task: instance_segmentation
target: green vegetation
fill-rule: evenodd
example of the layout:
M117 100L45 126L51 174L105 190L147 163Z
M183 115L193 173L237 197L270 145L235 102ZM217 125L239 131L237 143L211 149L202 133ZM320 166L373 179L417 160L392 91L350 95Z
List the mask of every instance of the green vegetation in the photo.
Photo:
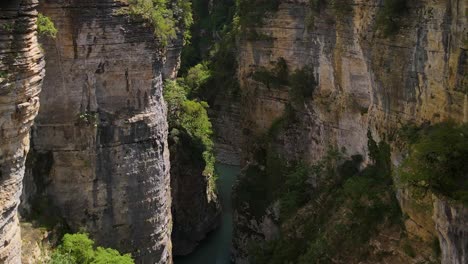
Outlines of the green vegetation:
M282 86L288 85L289 81L289 71L288 66L284 58L279 58L275 65L274 65L272 70L269 70L264 67L259 67L252 75L252 79L259 82L263 83L269 88L278 88Z
M308 15L306 19L306 25L309 30L314 28L315 19L328 5L334 13L337 19L346 18L348 14L352 12L352 2L349 0L309 0L309 11Z
M39 13L38 15L37 22L37 30L39 34L45 36L53 38L55 38L58 31L55 26L52 20L48 17L43 15L44 14Z
M182 75L186 74L187 70L205 60L211 60L208 58L215 54L215 44L223 39L224 36L230 31L231 25L235 10L235 0L220 0L216 1L200 0L193 0L193 12L194 22L190 29L190 33L192 36L192 40L189 44L185 46L182 52L182 64L179 73Z
M203 174L209 178L210 188L215 189L216 176L214 167L215 163L215 159L213 149L214 144L211 138L212 134L212 126L207 113L208 104L203 101L189 100L188 96L191 91L204 83L206 76L204 71L191 71L191 74L184 79L182 77L177 81L166 81L164 93L164 96L168 104L168 118L171 131L170 135L172 142L178 144L180 137L190 138L190 142L185 146L191 148L191 152L195 156L202 156L205 166Z
M237 48L235 40L238 34L238 28L236 20L234 16L236 6L234 0L222 0L213 2L205 0L193 0L194 16L194 23L191 29L191 33L193 40L190 44L184 47L182 54L182 64L179 73L188 84L181 83L180 77L178 83L184 86L189 86L189 98L197 98L209 102L213 102L216 97L229 94L236 98L239 91L236 75L237 66L236 53ZM190 77L195 72L197 77L203 76L206 77L197 79L202 80L202 84L193 86L190 82Z
M129 0L129 5L128 10L123 11L123 13L127 13L135 18L139 18L150 23L154 29L154 33L160 40L164 47L170 42L170 40L175 38L178 32L186 32L184 35L187 41L190 36L188 31L184 31L191 26L193 22L191 7L191 2L188 0L177 0L174 6L172 6L172 2L167 0Z
M312 67L306 66L291 73L288 68L287 62L283 58L279 58L275 65L269 71L266 67L261 67L252 73L252 79L265 84L269 88L280 88L283 86L290 86L290 95L292 102L297 105L301 105L305 102L306 98L312 98L315 89L317 85L314 75L314 71Z
M242 32L249 28L255 26L261 25L265 16L266 12L273 12L277 11L281 0L237 0L237 13L239 16L239 20Z
M15 26L14 23L6 23L4 24L3 25L3 30L8 31L6 32L11 32L13 31ZM39 15L41 15L40 13Z
M461 202L468 205L468 124L458 125L451 122L444 122L436 125L421 129L411 133L412 142L409 155L402 165L399 171L400 176L403 183L421 190L425 192L430 191L437 193Z
M98 117L98 113L96 112L81 112L83 113L79 113L77 117L78 123L80 125L92 126L97 127L99 122Z
M63 237L62 242L53 253L49 262L49 264L110 264L108 263L117 264L133 264L134 262L130 254L121 255L118 251L113 249L100 247L94 248L94 242L89 238L87 234L78 233L76 234L67 234Z
M371 237L377 233L379 228L384 225L401 225L401 212L395 196L391 173L389 145L384 142L377 143L369 136L369 157L374 163L361 170L360 169L363 158L358 155L343 161L343 155L336 149L330 148L326 156L319 162L311 167L300 162L288 164L271 150L257 155L258 164L249 166L236 191L237 197L236 206L243 206L242 201L249 201L248 213L260 218L265 214L265 210L278 199L280 205L281 232L277 239L260 244L252 245L250 250L251 262L260 264L303 263L329 263L338 261L345 262L350 259L357 261L366 259L370 250L368 244ZM260 159L264 154L265 160ZM317 183L312 186L311 181Z
M200 63L189 69L187 73L184 78L181 79L184 84L185 85L190 88L189 89L191 94L195 95L199 94L204 85L209 81L212 76L212 73L209 67L206 63Z
M383 34L386 37L396 34L400 30L402 19L402 15L407 12L408 7L407 6L407 0L384 0L383 7L379 11L377 15L376 22L377 29L379 29Z

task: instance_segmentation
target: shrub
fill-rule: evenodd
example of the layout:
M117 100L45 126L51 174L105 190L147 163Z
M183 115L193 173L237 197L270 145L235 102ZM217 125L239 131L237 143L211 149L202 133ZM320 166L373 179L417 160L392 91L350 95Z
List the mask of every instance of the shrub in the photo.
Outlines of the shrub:
M281 218L287 219L301 207L305 205L310 198L308 190L313 187L307 183L307 181L310 175L309 174L310 169L303 163L300 163L288 169L289 173L287 173L285 181L283 193L280 199L280 206Z
M170 126L175 126L176 124L181 105L187 100L187 93L186 89L175 80L166 80L164 87L164 99L166 100L168 108L168 120Z
M117 251L113 249L98 247L95 251L94 246L94 242L89 238L87 234L79 233L75 234L67 234L63 237L62 242L53 253L49 262L49 264L106 264L110 263L115 264L133 264L134 262L129 254L122 255Z
M253 73L252 78L256 81L261 82L269 88L277 88L283 85L288 85L289 81L289 70L286 62L284 58L279 58L271 70L266 69L265 67L261 67Z
M212 76L212 72L209 68L207 63L200 63L189 69L186 75L183 79L183 83L189 88L191 94L194 95L198 94L201 90L203 86L207 83Z
M91 264L133 264L134 262L130 254L121 255L118 251L113 249L107 248L98 247L96 251L95 252L95 256Z
M37 29L39 34L53 38L55 38L58 31L55 26L52 20L48 17L43 15L44 14L39 13L38 15L37 22Z
M142 20L147 21L154 27L154 33L160 40L164 47L170 42L170 40L175 38L178 31L188 29L193 22L191 11L191 3L187 0L178 0L175 2L175 6L171 6L171 1L165 0L129 0L128 14L134 17L144 19ZM185 34L185 37L190 36Z
M462 202L468 205L468 162L468 124L459 125L449 122L438 124L423 130L417 140L411 147L409 155L400 168L400 174L402 182L411 186L435 192Z
M286 60L284 58L280 57L271 70L264 67L259 67L252 75L253 80L263 83L269 88L278 88L282 86L290 86L290 97L293 103L301 105L304 103L306 98L312 98L313 93L318 83L316 82L313 67L307 66L296 70L292 73L290 73Z
M62 243L59 248L59 251L63 253L68 254L74 258L78 263L90 263L94 256L94 251L93 247L94 243L88 236L87 234L83 234L77 233L79 234L65 234L62 240Z
M204 102L199 102L190 100L186 100L182 105L181 110L180 120L180 124L188 133L194 137L199 138L203 143L203 144L209 148L212 147L212 142L210 138L212 134L212 126L209 120L208 115L206 109L209 106Z
M314 75L314 69L308 66L305 67L297 70L289 77L292 94L292 98L294 102L301 104L305 102L305 98L312 98L313 93L317 85Z

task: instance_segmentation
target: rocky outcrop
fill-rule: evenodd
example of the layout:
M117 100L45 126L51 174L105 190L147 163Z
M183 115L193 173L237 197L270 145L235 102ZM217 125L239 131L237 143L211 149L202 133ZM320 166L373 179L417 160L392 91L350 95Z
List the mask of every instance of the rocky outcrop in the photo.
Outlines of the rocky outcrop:
M59 32L56 39L42 39L42 43L48 63L43 92L41 98L42 105L33 134L34 158L29 169L35 178L26 182L43 183L35 189L43 191L50 204L58 208L61 215L73 231L85 230L99 245L115 248L122 252L129 252L140 263L172 263L170 234L172 226L171 211L171 200L167 135L166 106L162 96L163 52L150 27L119 13L124 3L112 0L88 0L84 1L44 1L39 10L53 20Z
M29 140L30 128L39 108L39 98L44 72L44 59L37 41L36 24L37 10L36 12L37 0L3 1L0 5L0 263L21 263L21 245L20 230L17 213L25 166L25 159L30 147Z
M343 147L347 155L360 154L367 156L367 131L370 130L376 139L390 140L402 125L409 122L421 123L428 122L434 123L449 119L463 122L468 120L468 99L466 93L466 2L453 0L445 1L408 1L407 13L401 14L400 31L385 38L376 23L381 1L344 1L339 5L329 5L313 11L306 0L282 1L277 12L264 14L263 25L252 26L257 35L243 35L239 42L238 72L242 93L242 161L244 165L254 160L252 148L260 136L266 133L275 121L281 119L292 105L297 120L284 131L274 143L281 146L282 154L292 160L303 160L311 164L323 157L329 145ZM284 58L290 73L302 69L314 76L315 83L309 82L307 89L314 91L311 95L299 98L291 86L281 84L276 86L259 81L254 74L265 69L272 70ZM234 254L238 264L246 260L247 248L246 237L266 238L267 234L261 227L266 223L245 215L239 210L236 219ZM452 235L451 239L457 246L441 242L442 252L461 252L452 249L466 246ZM394 151L393 162L397 165L401 156ZM451 263L444 256L443 263ZM436 224L444 227L451 224ZM460 255L451 257L461 259Z

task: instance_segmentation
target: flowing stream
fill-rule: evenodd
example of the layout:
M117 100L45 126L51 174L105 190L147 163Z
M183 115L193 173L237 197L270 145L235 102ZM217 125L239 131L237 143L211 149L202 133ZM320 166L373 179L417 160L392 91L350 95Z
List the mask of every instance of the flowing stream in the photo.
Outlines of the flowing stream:
M232 239L233 222L232 221L232 201L231 199L232 187L240 171L239 167L221 164L217 164L216 167L219 177L218 184L218 190L223 209L221 223L219 228L208 235L208 236L197 248L192 254L186 256L174 258L174 264L230 264L230 251Z

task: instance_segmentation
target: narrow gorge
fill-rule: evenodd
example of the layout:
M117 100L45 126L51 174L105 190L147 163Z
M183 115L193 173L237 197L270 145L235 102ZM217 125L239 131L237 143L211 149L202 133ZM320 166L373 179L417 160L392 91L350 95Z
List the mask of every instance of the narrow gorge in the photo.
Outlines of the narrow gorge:
M0 263L96 264L101 263L251 264L376 263L423 263L464 264L468 262L468 66L467 0L65 0L1 0L0 17Z

